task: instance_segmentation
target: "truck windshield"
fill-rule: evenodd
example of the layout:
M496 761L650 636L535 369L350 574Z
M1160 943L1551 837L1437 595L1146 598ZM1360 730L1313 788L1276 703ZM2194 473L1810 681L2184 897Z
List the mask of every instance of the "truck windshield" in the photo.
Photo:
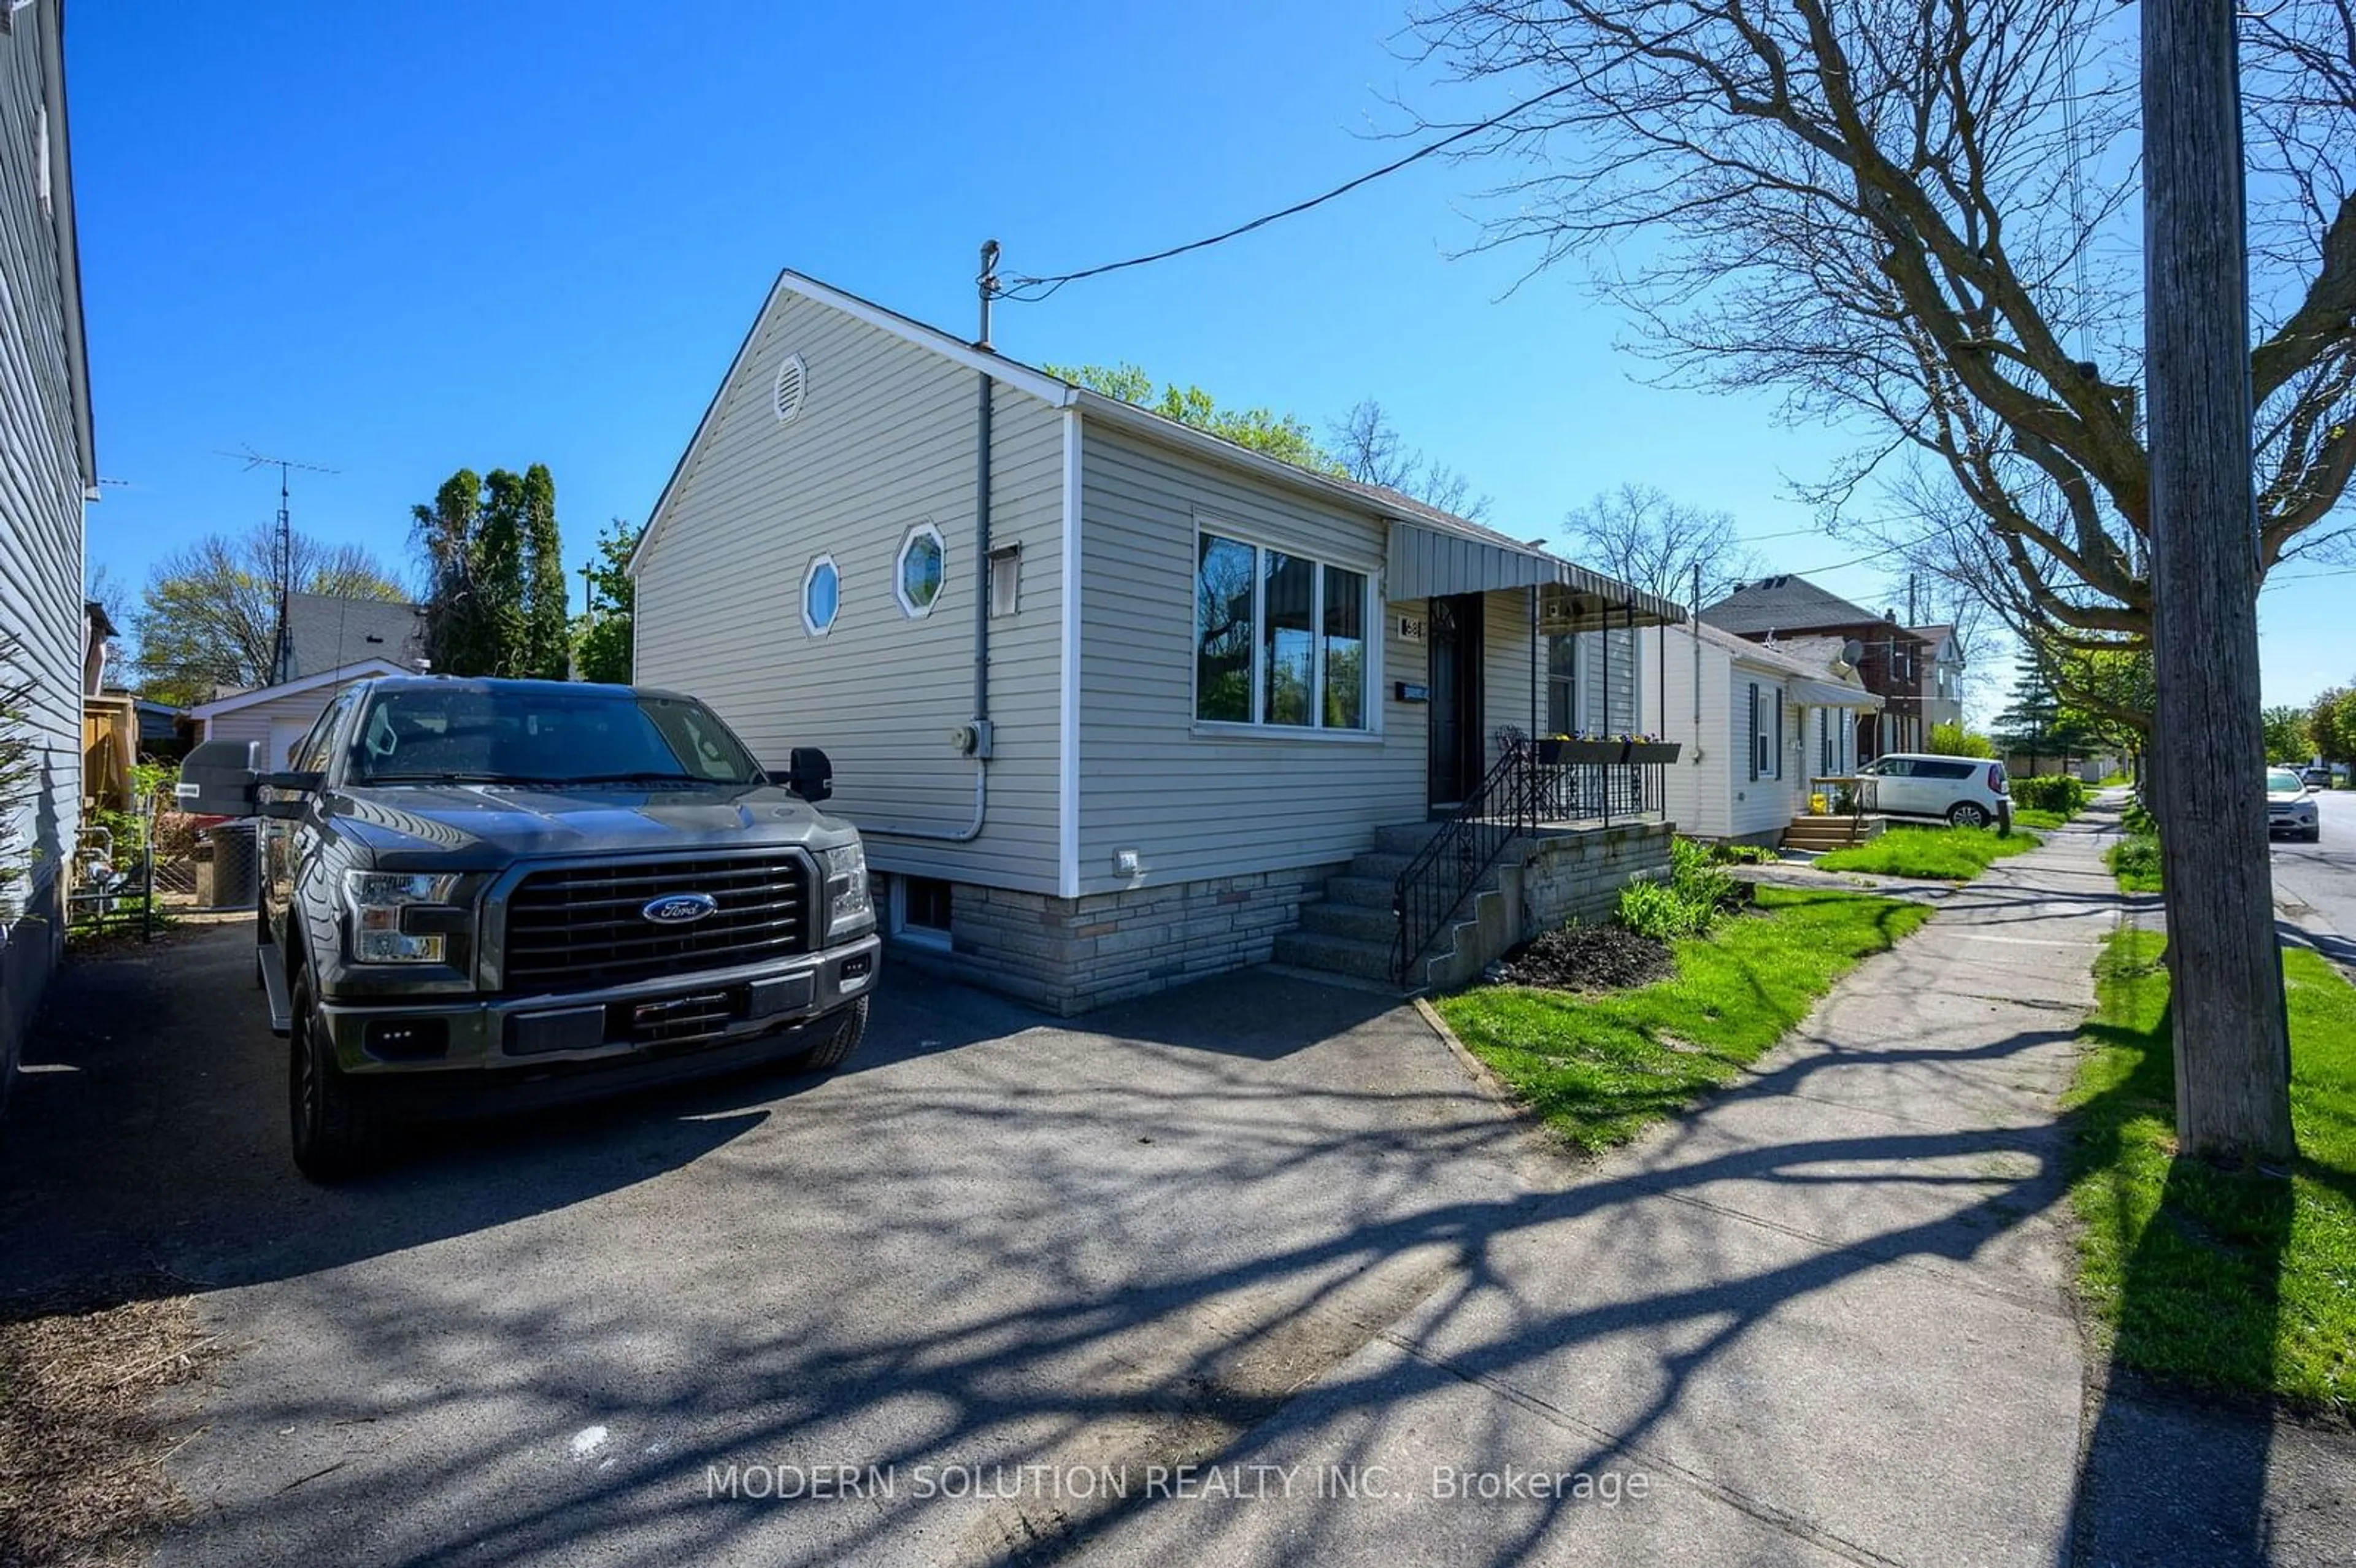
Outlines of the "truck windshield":
M718 719L698 702L613 691L551 692L545 688L511 691L453 686L399 688L373 694L353 741L348 775L356 783L495 782L533 784L750 784L759 779L759 768Z

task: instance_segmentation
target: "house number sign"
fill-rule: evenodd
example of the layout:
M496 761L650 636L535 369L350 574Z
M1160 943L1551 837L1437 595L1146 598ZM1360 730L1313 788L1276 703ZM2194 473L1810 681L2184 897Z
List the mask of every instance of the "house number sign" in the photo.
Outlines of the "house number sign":
M1400 640L1412 643L1422 643L1427 640L1428 624L1426 617L1401 614L1398 618L1398 635Z

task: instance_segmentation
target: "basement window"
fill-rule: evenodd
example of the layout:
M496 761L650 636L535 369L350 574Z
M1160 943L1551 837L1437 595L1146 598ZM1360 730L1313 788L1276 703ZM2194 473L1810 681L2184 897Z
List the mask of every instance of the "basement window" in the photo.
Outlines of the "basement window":
M894 937L915 945L946 951L951 947L952 883L938 879L896 875L892 878L890 899L891 930Z

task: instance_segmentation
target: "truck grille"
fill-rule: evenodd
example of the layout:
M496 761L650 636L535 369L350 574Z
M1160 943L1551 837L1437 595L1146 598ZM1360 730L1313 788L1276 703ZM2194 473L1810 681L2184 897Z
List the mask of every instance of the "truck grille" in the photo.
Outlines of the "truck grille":
M809 950L811 921L809 867L799 855L784 852L769 856L710 858L533 871L521 880L508 901L501 987L508 992L546 992L750 964ZM664 926L648 921L640 912L654 899L680 893L703 893L716 901L716 912L690 925Z

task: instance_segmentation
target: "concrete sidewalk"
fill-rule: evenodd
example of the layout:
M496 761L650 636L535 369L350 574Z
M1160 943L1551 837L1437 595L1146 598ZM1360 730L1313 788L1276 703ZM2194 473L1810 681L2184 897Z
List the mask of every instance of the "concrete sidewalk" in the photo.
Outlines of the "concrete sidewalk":
M2076 1059L2075 1031L2092 999L2090 966L2120 907L2100 857L2104 814L1950 896L1917 937L1855 971L1748 1082L1636 1148L1582 1172L1554 1159L1524 1164L1522 1197L1462 1237L1455 1278L1247 1435L1225 1462L1275 1467L1248 1502L1140 1509L1100 1533L1087 1559L1124 1563L1634 1563L2051 1564L2071 1560L2087 1400L2083 1347L2068 1289L2073 1264L2056 1104Z

